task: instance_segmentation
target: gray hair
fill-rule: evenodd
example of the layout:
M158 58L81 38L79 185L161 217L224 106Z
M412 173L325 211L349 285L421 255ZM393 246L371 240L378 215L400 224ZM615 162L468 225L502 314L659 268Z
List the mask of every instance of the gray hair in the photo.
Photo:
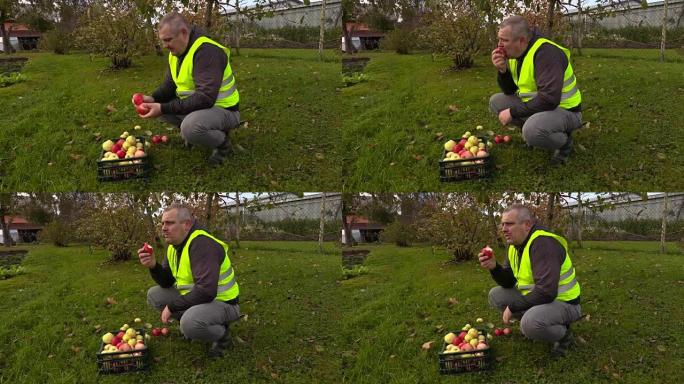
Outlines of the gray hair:
M526 20L523 16L513 15L504 20L500 25L499 29L503 29L505 27L510 27L513 39L517 39L521 37L526 37L528 41L532 38L532 33Z
M165 213L172 210L176 210L176 217L178 221L193 221L193 216L191 211L188 206L178 203L173 203L163 210Z
M191 28L186 18L181 14L177 12L170 12L162 17L157 28L161 29L165 25L169 25L171 31L175 34L179 33L184 26L188 31Z
M536 221L536 219L530 210L527 206L522 204L516 203L506 208L503 213L514 211L517 213L517 220L519 223L528 220L534 224Z

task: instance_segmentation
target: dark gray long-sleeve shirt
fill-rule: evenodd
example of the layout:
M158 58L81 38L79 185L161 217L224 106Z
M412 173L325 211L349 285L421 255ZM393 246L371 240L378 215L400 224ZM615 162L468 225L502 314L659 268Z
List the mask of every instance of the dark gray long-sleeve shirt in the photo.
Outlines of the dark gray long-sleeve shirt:
M173 312L183 311L195 305L213 301L216 297L220 271L220 267L224 260L225 254L223 247L211 238L204 236L199 236L192 241L189 250L189 256L194 282L194 286L190 292L179 297L167 306ZM150 271L152 277L162 288L169 288L175 285L175 281L166 255L161 265L157 264ZM178 262L190 234L196 229L202 229L195 223L186 238L181 244L174 246ZM229 301L231 303L237 303L237 298Z
M561 267L565 259L565 251L563 247L557 240L547 236L536 237L530 246L530 260L535 286L529 294L523 296L525 304L520 306L512 305L508 308L514 313L524 311L534 306L551 302L557 298ZM506 256L503 266L497 263L496 267L490 271L493 278L499 285L505 288L514 288L517 282L510 264ZM548 230L538 225L534 225L527 237L521 246L515 246L519 260L532 233L537 229ZM580 297L568 302L572 304L579 304Z
M153 92L152 96L161 106L162 114L171 114L184 115L194 111L213 107L215 103L223 78L223 74L229 58L222 49L212 44L202 44L196 51L193 57L193 80L195 84L195 92L190 96L184 99L176 98L176 86L171 75L170 69L168 65L162 84ZM205 34L200 28L193 26L190 31L188 45L184 53L178 57L178 71L181 65L189 49L197 39ZM239 110L239 104L226 108L235 111Z
M560 104L565 72L569 64L568 59L564 52L553 44L544 43L540 46L534 55L534 72L538 95L521 106L512 106L511 111L512 118L527 118L535 113L556 109ZM497 72L497 83L504 94L510 95L515 94L518 88L509 69L505 73ZM522 68L522 63L532 46L540 36L535 34L530 41L526 50L520 58L516 59L518 68ZM569 110L576 112L581 111L581 104Z

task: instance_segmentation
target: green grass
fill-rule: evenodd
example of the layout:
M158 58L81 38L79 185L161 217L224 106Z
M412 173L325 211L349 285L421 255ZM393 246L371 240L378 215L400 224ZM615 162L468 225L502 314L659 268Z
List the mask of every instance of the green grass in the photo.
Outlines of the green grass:
M151 353L156 359L150 373L98 376L95 353L99 347L101 332L94 332L97 324L104 330L117 329L137 316L160 327L159 314L146 305L146 290L154 284L146 269L135 260L117 264L105 263L106 252L82 246L59 248L48 246L33 246L23 263L28 273L0 282L3 298L0 302L0 377L0 383L116 383L123 382L182 383L241 382L326 383L338 381L340 369L338 354L341 344L337 327L344 303L338 293L339 265L339 248L326 242L324 255L316 253L317 243L244 242L233 259L241 289L241 310L245 317L230 328L236 344L225 359L209 362L204 344L182 341L177 322L171 325L172 338L150 340ZM105 302L109 296L118 302L111 306ZM235 337L242 339L244 343L237 342Z
M493 339L491 344L495 360L491 372L441 376L438 371L438 354L443 336L450 330L457 329L482 317L500 327L502 323L500 314L488 306L487 293L495 284L488 273L473 261L458 265L447 263L449 256L443 251L432 252L430 247L399 248L394 246L363 246L372 250L366 262L369 274L342 282L342 295L351 297L355 304L353 312L343 318L343 341L347 349L342 356L343 382L355 383L595 383L604 382L627 383L675 383L684 368L684 332L680 324L684 315L684 256L674 244L668 244L668 255L657 254L658 243L612 242L584 242L584 249L573 250L573 260L582 289L582 310L590 318L574 324L574 332L585 341L562 360L550 361L547 344L526 340L515 323L512 336ZM432 348L426 351L421 349L421 344L434 340ZM455 298L459 304L449 305L448 298ZM494 254L501 255L504 250L496 249Z
M450 61L444 57L433 60L428 54L398 55L391 53L372 53L362 55L372 57L365 70L370 80L344 89L345 102L353 112L342 127L345 152L344 188L351 190L388 191L445 190L524 190L528 191L591 190L682 190L684 182L680 176L684 171L684 125L681 118L684 108L684 56L673 50L666 51L666 63L659 63L657 50L601 49L584 49L584 56L574 56L573 62L583 96L583 119L591 125L575 134L575 152L567 165L557 168L550 167L550 153L540 149L524 150L520 129L509 130L500 126L498 119L488 111L488 101L491 94L499 91L489 57L478 57L474 68L459 72L449 71ZM474 132L478 124L497 133L513 135L512 145L495 146L491 152L495 166L492 177L485 180L439 183L438 162L443 154L443 143L450 138L459 137L466 131ZM449 105L455 105L459 110L450 114ZM437 139L437 133L444 133L444 139Z
M319 62L316 50L243 49L240 56L232 56L241 97L241 118L249 124L233 132L233 142L245 149L233 156L222 166L212 170L207 164L210 148L184 149L178 130L162 123L138 118L130 101L131 94L139 90L150 94L161 82L167 63L166 57L149 56L136 59L132 68L120 71L108 70L108 59L79 54L60 56L46 53L26 54L30 59L22 71L28 81L0 89L0 117L3 123L3 134L0 140L0 187L9 190L79 191L164 190L211 191L222 190L227 186L242 190L340 190L340 161L342 154L337 143L341 134L341 116L344 111L337 102L340 82L339 56L326 51L327 61ZM170 134L170 145L153 147L149 152L155 167L150 181L97 182L96 162L101 152L101 144L106 138L117 137L124 131L141 133L148 130L156 134ZM107 113L107 105L115 106L117 112ZM142 131L133 131L134 125L142 125ZM104 139L95 140L96 132Z

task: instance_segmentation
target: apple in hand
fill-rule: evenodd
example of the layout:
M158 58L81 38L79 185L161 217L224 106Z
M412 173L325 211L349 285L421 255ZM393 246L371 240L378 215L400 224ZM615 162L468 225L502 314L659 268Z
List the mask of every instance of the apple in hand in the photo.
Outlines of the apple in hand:
M487 245L479 252L483 253L481 254L486 257L486 260L490 259L493 255L493 250Z
M152 247L147 243L145 242L143 246L144 253L145 252L151 254L153 253L153 247Z
M146 115L150 110L150 109L141 104L142 105L136 105L136 112L141 116Z
M132 98L135 105L137 106L143 103L144 101L144 97L142 93L135 93Z

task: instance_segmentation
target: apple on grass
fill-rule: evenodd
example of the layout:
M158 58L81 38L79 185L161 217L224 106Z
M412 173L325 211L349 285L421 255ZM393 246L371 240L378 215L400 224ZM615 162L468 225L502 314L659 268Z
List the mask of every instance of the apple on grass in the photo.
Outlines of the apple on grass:
M509 328L504 328L502 332L503 332L504 335L508 335L512 333L512 330Z
M168 336L169 332L168 328L165 327L160 330L162 336Z
M151 332L153 336L160 336L161 334L161 329L154 327L156 328L153 328Z
M161 142L163 143L167 143L169 139L168 136L164 135L162 135L161 138Z
M501 336L503 334L503 330L499 328L496 328L494 331L495 336Z
M151 139L152 143L157 144L161 142L161 137L158 135L153 135Z
M511 137L509 135L505 135L504 137L503 135L503 142L505 143L509 143L511 141Z

